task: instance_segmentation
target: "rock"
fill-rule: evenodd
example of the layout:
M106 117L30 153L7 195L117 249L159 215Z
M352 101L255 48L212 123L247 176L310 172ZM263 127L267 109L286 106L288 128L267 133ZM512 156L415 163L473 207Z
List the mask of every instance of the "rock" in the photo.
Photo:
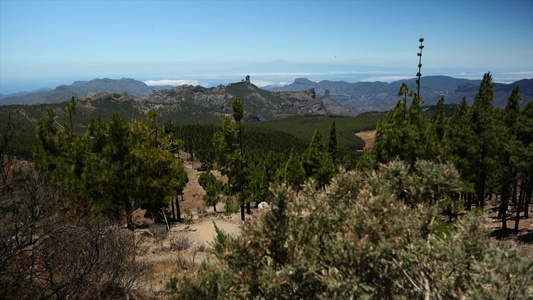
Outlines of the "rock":
M310 88L308 91L311 93L311 97L312 99L316 99L316 93L314 88Z
M260 210L266 210L270 208L271 207L267 204L269 203L264 202L260 202L262 203L259 203L258 208Z

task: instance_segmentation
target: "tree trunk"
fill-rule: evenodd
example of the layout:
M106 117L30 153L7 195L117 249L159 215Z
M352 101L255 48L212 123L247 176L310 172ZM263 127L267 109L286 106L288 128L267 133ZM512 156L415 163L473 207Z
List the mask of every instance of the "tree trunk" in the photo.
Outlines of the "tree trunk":
M467 207L466 205L466 210L469 211L471 210L472 206L472 197L471 193L468 192L467 191L465 196L466 198Z
M243 176L243 154L242 135L242 125L239 119L238 123L239 127L239 136L240 158L240 175ZM241 197L243 197L241 204L241 220L243 221L245 220L244 195L243 188L244 190L243 182L243 178L240 178Z
M481 172L480 174L475 188L476 188L477 199L478 201L476 206L484 209L486 180L487 174L485 163L485 151L483 148L482 152L481 163Z
M175 197L173 197L170 201L171 208L172 214L172 220L176 220L175 209L174 205L175 199Z
M524 215L525 218L529 218L529 207L531 200L533 192L533 174L530 174L529 177L529 182L527 186L524 190L525 190Z
M513 188L512 201L513 205L516 205L517 203L517 196L518 184L518 180L515 180Z
M128 229L132 231L134 230L134 226L132 218L132 208L130 200L129 202L129 197L126 197L124 200L124 205L126 216L126 225Z
M176 204L177 212L177 221L181 223L182 222L181 217L180 206L179 201L179 197L178 199L174 198ZM183 193L182 196L183 198Z
M506 183L502 188L501 202L500 207L499 214L502 220L502 230L506 230L507 228L507 213L509 197L510 192L510 188L509 184Z
M520 218L521 204L518 200L516 207L515 225L514 230L515 234L518 234L519 232L519 224Z
M515 226L514 229L515 234L517 234L519 233L519 228L520 214L522 207L522 200L523 200L522 196L522 192L521 190L520 194L517 199L516 206ZM517 183L515 186L515 194L517 193L518 185ZM524 185L522 181L521 188L522 191L523 189L522 185L523 186Z
M215 212L217 212L216 208L216 204L213 205L214 211Z
M484 173L482 174L483 178L480 183L481 185L479 189L478 198L478 206L482 208L484 208L485 204L485 190L486 174Z
M248 202L246 204L246 210L248 215L251 215L252 213L251 208L251 204L252 203Z

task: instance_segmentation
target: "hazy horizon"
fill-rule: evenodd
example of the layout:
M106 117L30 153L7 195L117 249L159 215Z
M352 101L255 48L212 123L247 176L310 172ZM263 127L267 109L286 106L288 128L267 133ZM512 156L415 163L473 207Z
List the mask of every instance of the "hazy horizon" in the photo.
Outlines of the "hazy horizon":
M406 1L141 1L20 1L0 0L0 93L4 95L46 87L52 88L78 80L90 80L96 78L131 78L154 84L196 84L208 87L237 81L249 74L256 85L287 84L300 76L315 81L325 80L354 82L361 81L392 81L414 77L417 71L419 37L425 38L422 75L441 75L470 79L481 79L483 73L491 71L495 82L508 83L533 76L533 1L432 1L428 2Z

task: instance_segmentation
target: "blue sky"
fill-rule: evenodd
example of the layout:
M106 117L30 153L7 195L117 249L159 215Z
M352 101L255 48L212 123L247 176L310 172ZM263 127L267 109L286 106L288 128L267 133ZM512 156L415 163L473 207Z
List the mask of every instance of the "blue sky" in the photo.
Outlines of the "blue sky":
M247 74L252 75L252 82L260 85L292 82L296 77L306 77L313 80L386 81L415 77L417 64L418 38L424 37L423 75L447 75L464 78L481 79L483 72L492 71L495 81L506 82L533 77L533 0L481 1L260 1L27 1L0 0L0 93L5 94L42 87L49 87L95 78L134 78L151 84L164 83L176 84L188 83L212 86L242 79Z

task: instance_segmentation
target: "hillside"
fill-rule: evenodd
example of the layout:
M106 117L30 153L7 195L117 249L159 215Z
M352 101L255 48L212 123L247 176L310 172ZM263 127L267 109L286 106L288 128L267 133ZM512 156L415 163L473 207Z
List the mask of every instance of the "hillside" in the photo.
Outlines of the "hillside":
M132 79L124 78L118 80L105 78L101 79L97 78L89 81L76 81L71 85L61 85L52 90L39 90L32 92L24 92L12 95L5 95L1 98L0 105L21 104L32 104L55 103L59 103L70 100L73 97L80 97L92 94L104 92L123 93L130 95L142 96L150 94L154 90L164 88L168 88L171 86L162 86L150 87L143 82Z
M404 81L412 91L416 89L415 78L388 83L382 82L362 82L350 83L342 81L326 81L314 82L304 78L298 78L291 84L284 86L268 86L263 88L272 91L299 91L314 88L319 99L332 99L344 106L351 107L352 111L360 112L369 111L383 111L391 109L399 98L396 92ZM459 79L446 76L428 76L421 79L421 95L426 105L434 105L444 95L447 104L459 104L465 96L470 105L475 95L478 91L480 80ZM533 100L533 79L525 79L509 84L496 83L494 90L494 105L498 107L504 107L512 89L516 86L520 86L520 94L523 100L521 106Z
M107 122L113 114L118 114L126 120L133 121L144 118L149 110L154 110L158 112L157 123L162 124L170 121L176 125L185 124L205 124L220 125L225 116L231 117L231 104L234 98L238 97L244 101L245 123L256 123L265 121L282 119L291 116L327 116L331 114L326 108L321 100L316 99L313 90L298 92L271 92L263 90L248 82L244 81L223 86L208 88L187 85L154 91L149 95L141 97L126 93L114 92L102 92L79 97L74 119L74 127L76 131L83 132L91 119L101 117ZM47 109L52 109L57 117L58 124L68 124L68 119L65 112L65 102L33 105L8 105L0 106L0 122L4 122L9 114L18 122L20 130L20 137L9 152L21 157L30 158L34 139L36 122L44 116ZM72 90L78 87L86 88L88 83L78 82L63 90ZM71 99L65 96L65 101Z
M355 136L356 132L371 130L375 129L379 120L385 118L386 113L371 112L360 114L355 117L326 117L320 116L312 117L292 116L284 119L261 123L254 126L284 132L299 138L305 141L310 141L314 133L317 128L321 130L323 136L327 137L329 133L329 127L332 122L336 122L337 132L337 138L339 147L352 150L359 150L363 149L365 145L363 140Z
M231 114L231 103L234 98L239 98L243 100L245 105L245 121L263 121L284 118L291 115L320 115L324 116L330 114L321 100L315 99L315 94L313 90L309 90L296 92L271 92L259 88L248 81L243 81L235 83L231 83L226 86L222 85L210 88L206 88L201 86L183 85L172 88L155 91L151 94L143 98L143 100L154 103L168 104L173 103L188 103L214 110L222 114Z

